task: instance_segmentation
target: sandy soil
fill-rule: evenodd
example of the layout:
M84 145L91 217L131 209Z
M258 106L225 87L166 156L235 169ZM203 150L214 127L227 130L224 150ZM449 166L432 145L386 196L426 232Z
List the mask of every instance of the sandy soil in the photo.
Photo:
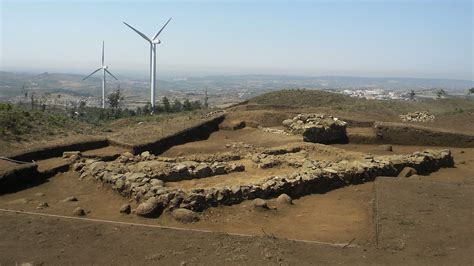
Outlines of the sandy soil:
M92 221L13 213L0 210L0 263L41 262L56 264L148 264L152 263L175 264L326 264L449 264L472 265L472 230L468 230L472 214L472 186L474 182L474 149L452 148L457 167L438 171L429 175L406 178L381 178L376 182L350 186L325 193L306 196L295 200L293 205L280 205L274 200L268 201L272 209L265 211L255 210L248 201L232 206L223 206L209 209L200 214L201 221L191 224L177 223L167 212L155 220L119 213L120 206L130 201L95 180L80 180L75 172L67 172L51 177L44 183L13 193L0 195L0 209L19 210L42 214L72 217L73 210L79 206L86 210L86 218L137 224L133 226L100 221ZM163 155L170 156L227 151L225 143L240 142L266 147L272 147L297 142L294 138L268 133L248 128L244 130L215 132L208 140L173 147ZM171 183L167 185L187 186L214 184L228 180L235 181L288 170L284 168L261 170L249 168L247 172ZM376 154L410 153L427 147L393 145L393 152L382 151L377 145L348 145L333 145L344 150ZM285 239L351 244L345 248ZM183 231L143 226L164 226L211 231L207 232ZM333 159L331 154L311 154L315 157ZM48 202L49 208L37 209L39 202ZM63 202L69 196L75 196L79 201ZM221 233L245 234L250 236L225 235ZM445 237L451 240L440 243Z

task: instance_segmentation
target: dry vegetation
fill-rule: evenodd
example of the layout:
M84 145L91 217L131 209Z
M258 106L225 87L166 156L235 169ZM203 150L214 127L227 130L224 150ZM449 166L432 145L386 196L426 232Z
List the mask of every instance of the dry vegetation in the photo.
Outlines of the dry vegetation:
M474 101L468 99L458 98L451 98L432 100L409 101L391 100L371 100L356 98L334 93L314 90L297 90L285 90L267 93L249 100L246 110L250 107L259 110L277 110L288 109L288 111L295 113L306 110L327 113L349 119L362 119L395 122L401 122L399 115L417 111L427 111L436 116L435 122L423 123L423 125L447 129L453 129L464 132L474 132Z
M156 115L144 115L113 119L98 119L95 114L89 118L88 117L74 118L72 116L58 112L34 110L27 110L27 109L5 104L0 104L0 144L3 148L0 154L5 154L20 149L29 149L47 145L53 145L99 137L114 137L118 140L130 143L141 142L170 134L181 130L191 125L199 122L202 111L171 113L163 113Z

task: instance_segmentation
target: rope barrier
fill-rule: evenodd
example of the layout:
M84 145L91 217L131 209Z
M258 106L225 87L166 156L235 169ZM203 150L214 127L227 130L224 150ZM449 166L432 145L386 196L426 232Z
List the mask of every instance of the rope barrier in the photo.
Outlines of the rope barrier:
M14 163L25 164L32 164L30 163L36 164L36 163L33 159L32 162L28 162L16 160L8 158L9 157L0 156L1 161L2 160L9 161Z
M188 231L202 233L222 233L226 234L230 236L247 237L256 237L256 235L245 234L239 233L234 233L218 232L209 230L184 228L168 226L155 225L126 222L98 219L67 216L61 215L32 212L18 210L4 209L0 208L0 212L6 212L20 214L24 214L41 216L74 220L79 220L84 221L105 223L121 225L133 226L155 228L172 230L183 231ZM342 248L353 247L359 247L353 244L354 239L353 239L347 243L334 243L319 241L310 240L292 239L284 238L283 240L305 243L325 245L330 246Z

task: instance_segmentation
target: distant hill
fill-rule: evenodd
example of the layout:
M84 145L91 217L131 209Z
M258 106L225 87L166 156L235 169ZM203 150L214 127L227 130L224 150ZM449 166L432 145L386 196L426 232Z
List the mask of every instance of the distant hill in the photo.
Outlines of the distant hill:
M428 99L421 101L382 100L371 100L359 98L355 98L340 94L325 91L315 90L293 89L288 89L279 91L265 93L249 100L248 104L272 106L312 107L330 108L336 110L351 112L372 113L377 114L396 115L413 111L428 110L434 113L444 113L462 109L465 112L474 113L474 101L460 98L454 99L448 99L434 100Z

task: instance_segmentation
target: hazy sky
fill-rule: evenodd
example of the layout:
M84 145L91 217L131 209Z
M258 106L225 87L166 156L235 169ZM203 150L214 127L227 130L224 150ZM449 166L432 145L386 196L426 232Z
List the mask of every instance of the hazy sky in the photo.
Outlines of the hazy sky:
M450 78L474 80L473 65L473 5L471 0L366 1L163 1L45 1L1 0L1 26L0 69L7 70L75 72L87 74L99 66L102 39L106 45L106 61L113 73L118 75L130 73L148 75L149 47L145 41L121 22L125 21L148 35L154 35L169 17L174 17L161 36L162 43L158 48L158 75L249 74L334 75Z

